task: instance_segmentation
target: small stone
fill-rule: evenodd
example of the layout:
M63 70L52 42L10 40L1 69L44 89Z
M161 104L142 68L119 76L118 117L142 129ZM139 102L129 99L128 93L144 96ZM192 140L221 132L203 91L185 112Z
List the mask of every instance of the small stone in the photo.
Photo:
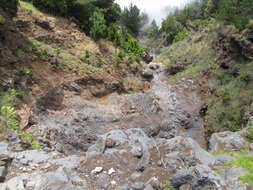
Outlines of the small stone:
M132 184L131 187L132 188L135 190L143 190L145 188L145 184L142 182L136 182Z
M141 173L137 172L133 173L130 177L130 178L133 182L138 180L141 176Z
M0 166L2 166L6 165L6 162L0 160Z
M95 169L91 171L91 174L98 174L102 172L103 171L103 167L96 167Z
M3 182L5 179L5 177L7 173L6 167L5 166L1 166L0 169L0 182Z
M145 188L144 190L154 190L154 189L149 183Z
M111 185L116 185L117 184L116 181L111 181Z
M135 157L140 158L143 156L143 150L141 146L134 146L131 151L131 152Z
M107 138L105 142L106 149L107 148L113 148L116 144L116 143L113 139L109 138Z
M155 190L159 190L160 188L160 182L157 177L152 177L148 182Z
M157 166L161 167L163 165L161 160L160 159L157 163Z
M142 77L148 80L152 80L154 76L153 77L153 73L151 69L147 69L142 72Z
M102 189L107 189L110 184L110 177L106 174L100 174L102 175L98 178L97 182L97 186Z
M115 173L116 172L114 168L110 168L112 169L109 169L108 174L111 175Z

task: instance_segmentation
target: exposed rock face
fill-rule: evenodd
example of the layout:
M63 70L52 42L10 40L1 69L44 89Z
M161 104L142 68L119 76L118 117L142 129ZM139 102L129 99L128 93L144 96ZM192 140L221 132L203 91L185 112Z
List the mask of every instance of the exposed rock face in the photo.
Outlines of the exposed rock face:
M46 110L46 109L51 110L59 110L63 108L63 102L64 94L61 88L59 87L58 87L51 90L43 97L38 100L37 104L39 108Z
M225 132L215 133L211 136L210 143L210 147L211 151L216 152L223 151L228 152L237 151L242 149L247 146L246 141L240 134L240 133L228 131Z
M252 30L247 29L241 33L233 26L227 26L223 28L222 28L219 33L219 38L216 44L216 49L218 50L219 58L219 62L221 63L221 67L227 69L225 68L229 68L232 63L233 65L233 60L243 61L244 59L248 59L252 60L253 58L253 49Z

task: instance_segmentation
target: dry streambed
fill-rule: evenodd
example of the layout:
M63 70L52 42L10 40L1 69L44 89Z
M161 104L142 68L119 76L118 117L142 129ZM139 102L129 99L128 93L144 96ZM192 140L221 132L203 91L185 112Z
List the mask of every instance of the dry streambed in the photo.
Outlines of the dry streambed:
M9 138L11 143L0 142L0 180L4 183L0 183L0 190L86 190L100 189L139 190L156 190L169 188L171 185L180 190L214 190L246 190L247 186L240 183L239 177L245 170L231 167L218 174L215 169L223 165L226 161L235 159L231 156L223 154L215 156L207 151L208 143L205 138L204 125L199 113L203 103L196 90L193 81L182 79L181 85L173 86L168 84L166 78L166 71L164 65L160 63L150 63L143 72L143 79L151 82L151 88L145 91L131 94L119 94L114 91L105 97L87 99L84 95L87 91L74 81L63 88L53 89L51 93L39 99L37 111L32 114L33 123L27 131L33 134L43 146L43 150L23 150L19 143L19 137L12 134ZM226 132L213 135L210 141L210 152L241 150L247 142L243 132L237 133ZM94 86L91 91L100 92L102 87Z

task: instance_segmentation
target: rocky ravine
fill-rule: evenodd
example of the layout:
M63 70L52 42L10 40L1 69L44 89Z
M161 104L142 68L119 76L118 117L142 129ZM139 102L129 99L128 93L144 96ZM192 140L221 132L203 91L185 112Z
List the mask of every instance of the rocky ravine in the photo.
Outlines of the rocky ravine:
M245 172L243 169L230 167L219 174L215 173L215 168L234 158L228 155L213 155L206 150L209 143L211 152L224 151L241 150L247 142L243 132L234 133L228 132L213 134L208 144L205 139L203 123L199 115L199 111L203 103L199 97L192 81L182 79L182 84L175 87L171 86L164 80L165 69L162 63L150 63L143 72L143 78L151 82L151 88L143 92L131 94L122 94L112 93L108 96L97 98L85 98L88 92L100 92L102 87L93 87L89 90L82 87L78 81L73 82L62 87L54 89L45 96L38 100L37 107L32 113L30 125L27 131L33 134L43 146L43 150L24 150L20 143L19 137L12 134L8 137L11 143L0 142L0 190L89 190L97 189L142 190L156 190L169 188L165 183L170 180L175 189L182 190L245 190L249 188L239 182L239 175Z

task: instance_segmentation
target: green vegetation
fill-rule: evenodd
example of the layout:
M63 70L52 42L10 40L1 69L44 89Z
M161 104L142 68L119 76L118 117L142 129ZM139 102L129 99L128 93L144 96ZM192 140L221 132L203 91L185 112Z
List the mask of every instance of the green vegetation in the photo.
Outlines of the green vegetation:
M102 12L103 11L97 10L96 10L90 18L91 28L90 32L90 36L95 40L102 39L100 38L104 38L108 35L106 34L107 30L106 21L105 22L104 16Z
M128 56L133 58L128 62L133 62L140 59L143 54L144 48L140 46L139 42L135 38L139 31L141 26L147 23L148 19L147 15L143 13L135 6L131 5L123 11L121 10L119 5L114 2L114 0L107 1L103 0L61 0L57 1L49 0L29 0L39 9L48 12L52 14L57 15L68 17L77 22L81 29L94 40L97 41L101 39L101 38L111 40L114 44L120 48L128 54L132 54ZM37 10L29 3L25 2L21 2L21 5L24 6L26 10L37 13ZM33 51L39 48L40 44L36 42L32 42L28 48ZM56 51L57 57L60 57L58 53ZM97 66L101 65L98 63ZM98 59L97 62L100 62Z
M247 173L241 176L240 175L240 180L244 183L246 184L253 185L253 156L245 155L238 155L236 159L229 162L230 165L233 165L237 167L240 167L246 170L247 172Z
M175 190L175 189L172 185L170 181L166 182L166 183L165 187L166 186L165 190Z
M251 141L253 141L253 121L249 121L248 124L247 128L248 127L246 134L246 137Z
M170 80L176 82L182 78L188 78L192 79L201 86L208 78L208 89L205 89L205 94L208 105L208 110L205 119L207 123L207 129L210 133L225 130L237 131L247 124L247 120L243 117L245 108L253 102L253 92L251 88L253 81L253 76L252 72L253 68L253 64L246 61L244 62L233 64L227 69L221 68L216 59L216 52L213 48L213 45L217 38L217 30L222 25L219 21L212 19L208 20L198 20L191 23L196 27L197 27L196 32L188 32L188 35L177 37L173 44L161 50L161 54L159 60L167 65L169 71L172 67L178 67L183 68L174 75L170 76Z
M0 131L3 131L7 129L11 129L15 130L19 129L19 123L16 119L16 113L15 109L13 105L14 100L16 97L20 97L21 94L19 93L15 90L8 90L10 91L0 93Z
M240 30L247 28L253 28L252 22L253 16L253 2L246 0L236 1L238 0L194 0L187 4L186 4L184 8L176 9L169 10L169 15L162 23L162 25L158 32L151 26L149 36L151 39L155 37L157 42L157 38L164 38L165 34L165 41L164 45L168 45L176 42L179 40L183 39L185 35L185 31L194 29L199 28L194 24L205 24L205 22L211 19L216 19L227 24L232 24L236 26ZM155 35L151 33L157 34Z
M16 112L15 105L14 105L17 99L19 99L23 97L23 93L17 91L13 89L6 92L1 92L0 95L0 135L7 130L11 130L17 133L21 136L22 140L25 141L31 145L31 147L35 148L36 149L40 149L42 148L32 135L24 132L20 129L20 124L18 120L16 118Z
M141 27L141 16L139 8L136 5L130 4L130 6L125 8L122 15L122 22L125 27L128 28L131 33L132 34L136 37L138 34Z
M15 16L17 12L18 8L18 0L1 0L0 7L4 9L10 16Z

